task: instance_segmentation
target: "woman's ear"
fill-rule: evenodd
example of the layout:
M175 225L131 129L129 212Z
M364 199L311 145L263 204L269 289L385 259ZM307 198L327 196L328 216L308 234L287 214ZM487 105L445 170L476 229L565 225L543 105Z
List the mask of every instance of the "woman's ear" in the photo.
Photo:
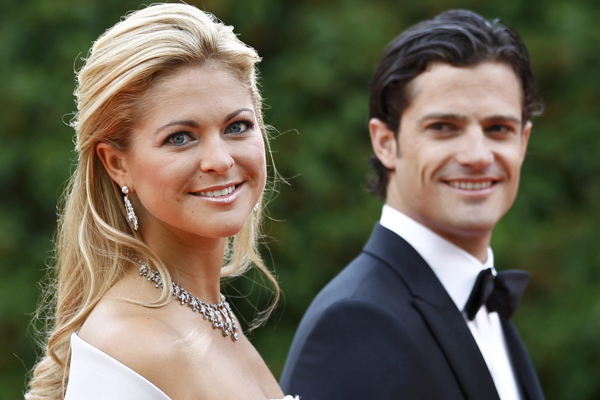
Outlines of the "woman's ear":
M127 185L127 166L123 152L115 149L111 144L105 142L101 142L96 145L96 152L111 178L121 187Z
M387 127L385 123L379 119L373 117L369 122L370 135L373 149L376 156L385 167L390 170L395 170L398 147L395 133Z

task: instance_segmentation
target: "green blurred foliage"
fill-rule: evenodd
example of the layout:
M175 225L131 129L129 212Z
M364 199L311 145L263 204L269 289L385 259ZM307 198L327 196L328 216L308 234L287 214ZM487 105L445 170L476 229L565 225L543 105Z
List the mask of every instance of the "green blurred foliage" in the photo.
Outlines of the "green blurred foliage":
M285 298L267 325L249 334L274 374L278 378L297 324L315 294L359 252L380 212L381 204L365 191L366 159L371 149L366 128L368 89L373 69L387 42L411 24L451 8L469 8L488 18L498 17L518 29L529 48L535 76L546 107L544 115L534 121L534 130L523 172L521 190L514 207L496 228L492 242L499 268L523 268L532 271L530 287L515 320L537 368L548 399L600 399L600 249L595 245L600 233L600 151L599 112L600 8L595 0L505 0L422 0L415 3L385 0L210 0L188 2L213 13L236 29L242 40L256 48L263 58L260 69L268 123L276 128L272 144L277 167L291 185L280 184L268 211L272 219L266 222L265 259L278 275ZM38 283L52 262L52 240L56 226L56 202L75 161L71 130L67 125L73 113L74 69L78 69L93 40L128 11L140 8L139 0L1 0L0 11L0 344L0 399L21 399L28 370L34 365L37 352L30 321L39 300ZM259 276L251 273L226 285L233 302L243 318L250 321L269 298L269 292L261 289Z

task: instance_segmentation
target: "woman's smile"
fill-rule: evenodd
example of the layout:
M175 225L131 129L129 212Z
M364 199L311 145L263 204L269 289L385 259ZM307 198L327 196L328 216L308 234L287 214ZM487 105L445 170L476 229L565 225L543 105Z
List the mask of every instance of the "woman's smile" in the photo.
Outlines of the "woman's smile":
M202 200L212 203L220 205L231 204L236 200L242 189L243 182L236 184L232 184L221 188L217 186L206 190L195 192L189 194L202 198Z

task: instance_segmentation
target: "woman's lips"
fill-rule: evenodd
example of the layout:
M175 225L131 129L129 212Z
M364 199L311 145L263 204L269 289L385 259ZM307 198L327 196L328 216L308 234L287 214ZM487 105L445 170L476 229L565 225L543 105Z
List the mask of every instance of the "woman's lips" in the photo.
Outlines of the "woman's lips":
M236 186L237 185L232 185L220 190L206 191L202 191L198 193L200 196L213 197L218 197L225 196L231 193L235 190Z
M243 182L238 184L234 184L218 189L195 192L190 193L193 195L204 200L214 203L228 203L232 202L236 199L240 192L243 185Z

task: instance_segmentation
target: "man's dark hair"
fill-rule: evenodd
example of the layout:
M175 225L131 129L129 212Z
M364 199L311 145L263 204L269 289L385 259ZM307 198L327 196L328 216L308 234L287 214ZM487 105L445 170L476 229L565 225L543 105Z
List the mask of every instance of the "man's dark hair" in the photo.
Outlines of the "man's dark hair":
M505 62L513 68L521 84L523 95L523 123L541 112L541 104L537 101L536 92L527 49L516 31L497 20L490 22L473 12L466 10L450 10L438 15L432 19L418 23L405 31L388 44L377 66L371 85L369 118L377 118L384 122L388 128L398 134L402 112L407 108L411 99L407 87L412 80L427 69L432 62L443 62L458 67L470 66L486 61ZM388 180L388 170L374 155L369 158L369 164L375 171L376 175L369 184L369 189L377 198L385 199Z

